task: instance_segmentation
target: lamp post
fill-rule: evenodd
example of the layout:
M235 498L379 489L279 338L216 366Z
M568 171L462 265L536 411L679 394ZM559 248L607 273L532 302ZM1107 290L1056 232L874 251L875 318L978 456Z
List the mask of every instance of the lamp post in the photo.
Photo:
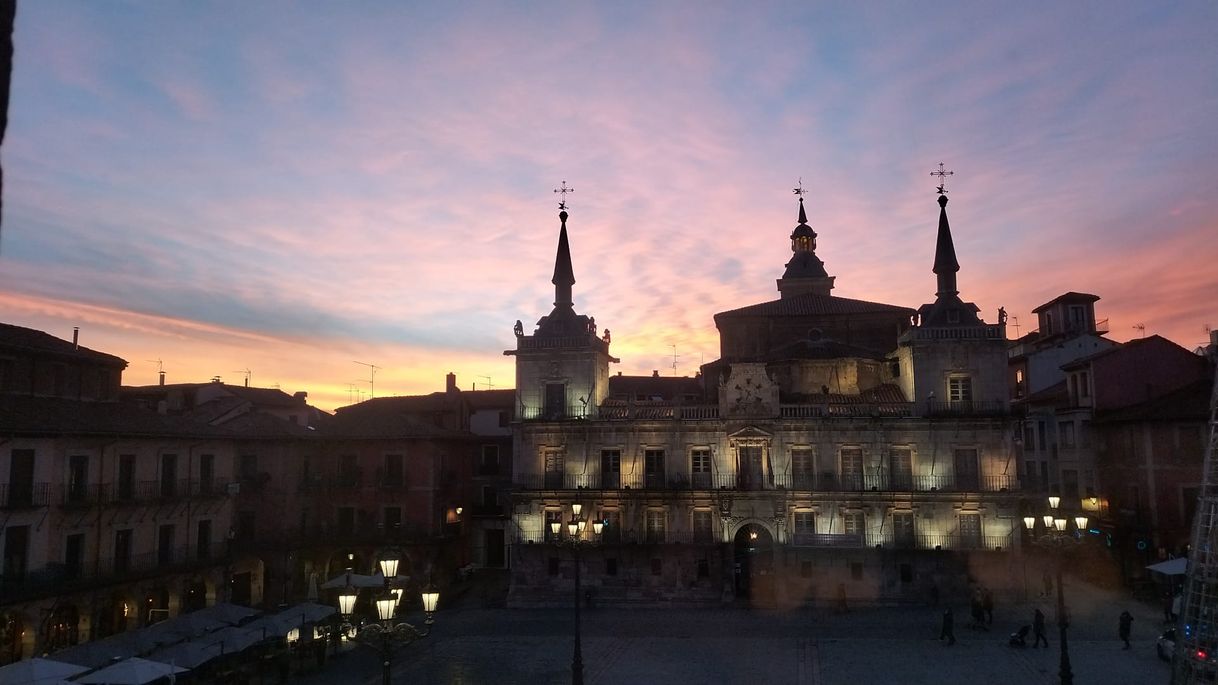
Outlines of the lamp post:
M603 530L603 522L599 520L592 522L592 534L588 540L584 539L588 523L582 515L582 503L576 502L571 505L572 516L566 525L568 535L566 539L560 539L562 525L561 521L550 521L550 532L556 544L570 548L572 552L575 567L574 600L574 640L572 666L572 685L583 685L583 669L581 639L581 615L580 611L581 595L581 551L583 547L595 544Z
M1034 543L1053 550L1056 556L1057 612L1057 622L1059 629L1060 651L1059 679L1060 685L1073 685L1073 675L1069 655L1067 633L1069 623L1066 611L1063 586L1063 558L1066 550L1082 541L1081 534L1087 527L1088 518L1081 514L1073 517L1076 529L1072 532L1067 532L1068 520L1065 513L1060 510L1061 497L1051 495L1048 499L1048 513L1042 516L1043 532L1036 533L1037 516L1024 516L1023 521L1031 539Z
M364 644L378 648L382 658L382 675L383 685L391 685L391 664L394 651L430 634L434 620L433 615L438 605L439 593L429 585L421 594L422 606L425 614L424 629L420 630L410 623L393 623L394 615L404 593L403 589L391 587L392 578L396 577L399 561L396 556L386 555L379 562L384 579L384 586L374 599L379 622L366 625L358 629L351 621L358 594L358 589L349 585L339 593L337 600L339 610L343 618L341 633Z

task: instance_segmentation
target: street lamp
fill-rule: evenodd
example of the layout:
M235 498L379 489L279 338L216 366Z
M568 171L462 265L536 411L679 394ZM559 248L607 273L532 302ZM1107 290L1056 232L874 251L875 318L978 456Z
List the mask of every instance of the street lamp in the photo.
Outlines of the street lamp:
M1039 534L1035 531L1036 517L1027 515L1023 520L1032 542L1055 551L1057 559L1056 579L1057 585L1057 620L1060 636L1060 655L1059 678L1060 685L1073 685L1073 676L1069 656L1067 636L1068 623L1063 588L1063 558L1066 550L1082 541L1081 532L1087 528L1088 518L1081 514L1074 517L1075 532L1067 532L1068 521L1059 510L1061 499L1057 496L1048 497L1049 513L1043 516L1044 531Z
M391 685L391 662L394 651L428 635L434 622L433 614L438 605L439 593L429 585L420 595L425 615L425 628L421 630L406 622L393 624L393 618L404 591L390 586L391 578L395 577L399 562L396 556L388 555L379 562L384 578L384 586L374 599L379 622L374 622L357 629L351 621L359 590L349 585L338 594L338 606L343 619L340 632L364 644L378 648L381 652L383 685Z
M573 685L583 685L583 668L581 642L581 620L580 613L581 591L581 552L583 548L595 544L603 531L604 523L600 520L592 522L592 535L586 540L587 521L582 515L583 506L579 501L571 504L572 517L566 524L568 535L564 540L559 537L562 526L561 520L550 521L550 531L555 545L569 548L572 552L575 568L574 619L574 643L571 669Z

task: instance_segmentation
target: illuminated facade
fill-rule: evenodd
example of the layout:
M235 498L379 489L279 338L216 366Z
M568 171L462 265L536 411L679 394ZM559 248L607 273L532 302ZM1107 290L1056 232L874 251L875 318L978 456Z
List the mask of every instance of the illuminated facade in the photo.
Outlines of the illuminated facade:
M576 314L570 297L573 278L564 210L555 272L556 304L530 336L517 328L517 378L511 603L521 605L569 602L570 560L554 543L578 501L585 516L606 522L597 550L583 554L584 582L598 601L698 604L745 598L784 606L845 598L875 600L925 596L932 586L948 591L974 578L1004 588L1015 572L1012 553L1019 545L1017 461L1013 458L1006 381L1005 322L985 323L957 293L955 257L942 194L934 270L939 282L935 302L914 309L833 296L834 281L815 254L816 240L800 200L798 225L791 236L792 258L778 284L780 299L717 314L722 358L703 366L697 379L610 376L609 334L599 335L592 318Z

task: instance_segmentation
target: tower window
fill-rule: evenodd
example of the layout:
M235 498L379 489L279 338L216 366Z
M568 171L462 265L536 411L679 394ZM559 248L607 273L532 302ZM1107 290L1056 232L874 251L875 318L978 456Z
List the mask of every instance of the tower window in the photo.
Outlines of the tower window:
M949 400L952 402L967 402L972 401L971 382L971 378L967 376L951 376L948 381Z

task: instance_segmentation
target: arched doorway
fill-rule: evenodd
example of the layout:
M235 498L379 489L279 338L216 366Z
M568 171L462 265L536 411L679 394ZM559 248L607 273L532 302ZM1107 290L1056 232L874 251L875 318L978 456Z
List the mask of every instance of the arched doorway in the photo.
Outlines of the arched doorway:
M733 539L735 597L757 602L767 603L773 600L773 538L770 532L761 525L749 523L739 529Z
M74 604L59 605L52 611L45 626L44 637L44 651L49 652L77 644L79 640L79 611Z
M193 578L183 583L181 596L179 602L179 614L184 614L202 609L207 606L207 589L206 582L201 578Z

